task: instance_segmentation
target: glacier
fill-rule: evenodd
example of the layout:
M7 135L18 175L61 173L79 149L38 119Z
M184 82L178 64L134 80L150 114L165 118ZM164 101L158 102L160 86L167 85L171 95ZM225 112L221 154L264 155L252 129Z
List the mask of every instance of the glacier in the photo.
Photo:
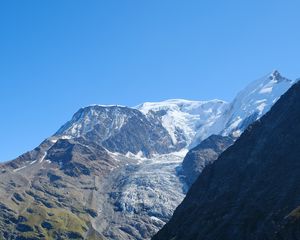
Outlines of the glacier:
M37 151L36 158L29 162L19 161L14 170L14 174L21 174L40 167L47 168L50 164L47 159L47 151L60 140L70 140L84 144L95 143L102 147L111 158L115 160L116 165L109 166L110 173L101 183L95 175L95 185L99 186L99 191L94 192L98 215L92 222L93 228L103 235L108 239L148 239L160 229L170 218L175 210L186 194L187 187L180 173L182 161L187 151L214 134L237 137L254 121L258 119L270 109L274 104L292 85L293 81L284 77L277 70L251 83L245 88L229 103L225 101L216 99L208 101L195 101L180 99L172 99L159 102L146 102L134 107L130 107L115 105L93 105L81 109L64 125L52 136L45 141L43 151ZM94 152L88 146L84 145L85 149ZM76 155L82 154L78 147Z

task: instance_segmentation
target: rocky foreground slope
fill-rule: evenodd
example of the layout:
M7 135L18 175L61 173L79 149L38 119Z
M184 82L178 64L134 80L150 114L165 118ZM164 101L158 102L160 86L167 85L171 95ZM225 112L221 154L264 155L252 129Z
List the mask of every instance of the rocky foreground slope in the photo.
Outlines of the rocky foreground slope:
M194 183L200 174L206 166L213 163L219 156L223 152L234 143L235 139L233 136L212 135L204 140L197 146L189 151L183 160L182 165L181 174L185 177L185 181L189 187Z
M263 115L291 85L291 81L283 77L276 71L250 85L230 104L220 100L204 101L170 100L158 103L145 103L133 108L118 106L106 106L96 105L80 109L73 117L52 136L48 138L38 147L14 160L0 166L0 236L7 239L149 239L170 219L175 209L183 199L188 188L187 177L190 173L185 169L192 169L195 178L207 163L213 162L218 154L226 148L222 147L215 152L210 160L204 157L181 166L182 161L187 151L212 134L237 137L250 123ZM241 102L241 108L236 104Z
M300 189L298 185L300 177L300 83L298 82L284 95L280 99L266 115L249 127L236 142L233 146L228 149L212 164L205 169L189 191L184 201L176 210L172 218L152 240L194 240L199 239L213 240L217 239L228 240L270 240L279 239L283 240L300 239L299 225L300 221Z

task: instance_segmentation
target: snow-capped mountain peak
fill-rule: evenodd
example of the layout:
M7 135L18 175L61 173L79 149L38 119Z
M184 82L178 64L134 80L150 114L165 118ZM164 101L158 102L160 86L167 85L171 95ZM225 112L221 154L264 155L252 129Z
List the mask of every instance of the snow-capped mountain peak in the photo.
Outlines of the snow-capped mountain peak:
M159 102L146 102L132 108L118 105L95 105L86 107L79 110L68 123L65 124L55 135L57 136L62 135L74 138L83 137L106 146L109 150L113 151L130 152L136 154L141 151L147 156L156 153L167 153L193 147L212 134L232 135L237 136L251 123L259 118L268 111L281 95L287 91L294 82L284 77L276 69L273 72L251 83L237 95L233 102L230 104L224 101L216 99L208 101L194 101L182 99L171 99ZM115 144L117 138L121 143Z
M104 128L101 135L101 139L106 139L111 135L113 131L119 130L128 119L129 115L134 113L131 111L127 111L128 107L113 105L90 105L92 106L85 107L76 112L70 121L60 128L56 134L57 136L62 134L71 136L75 138L81 137L89 132L93 131L97 126L101 125L105 126L110 125L110 130L106 132Z
M153 117L159 119L164 127L168 132L171 137L174 144L183 143L187 148L193 143L196 136L197 135L201 136L199 140L201 140L212 134L215 134L222 130L215 124L222 115L228 106L227 102L217 99L209 101L193 101L181 99L172 99L160 102L147 102L134 107L142 112L149 118Z
M251 83L244 89L240 92L238 94L231 104L230 109L227 113L227 122L223 131L223 135L227 135L233 133L238 136L248 125L259 118L267 112L280 97L283 94L293 85L293 81L283 77L276 69L269 74Z
M271 74L269 74L269 79L277 82L284 81L292 81L282 76L278 70L273 70Z

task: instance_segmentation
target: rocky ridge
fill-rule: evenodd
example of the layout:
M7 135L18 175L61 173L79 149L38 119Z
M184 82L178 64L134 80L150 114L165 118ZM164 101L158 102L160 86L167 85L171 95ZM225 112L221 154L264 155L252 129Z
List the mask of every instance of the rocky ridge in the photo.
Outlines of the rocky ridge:
M1 166L0 175L0 188L1 212L0 219L1 233L5 239L60 239L58 237L76 239L148 239L164 225L170 218L176 206L182 201L188 188L180 170L182 160L188 149L211 134L219 134L230 135L242 126L251 122L248 117L257 109L257 105L249 105L243 116L246 122L236 127L229 133L224 133L223 125L228 117L232 105L219 100L204 102L181 100L170 100L159 103L146 103L134 108L118 106L90 106L79 110L72 119L35 149ZM282 92L278 91L271 98L275 101L291 81L280 81L273 84L279 84ZM255 117L261 117L262 111ZM271 76L267 78L272 81ZM272 106L267 105L265 109Z
M241 137L212 164L205 168L201 175L192 186L185 199L176 210L172 218L152 240L181 240L214 239L233 240L243 239L247 240L300 239L299 226L299 219L300 192L297 183L300 178L299 162L300 156L299 148L300 128L300 83L298 82L285 94L279 100L266 115L248 127Z

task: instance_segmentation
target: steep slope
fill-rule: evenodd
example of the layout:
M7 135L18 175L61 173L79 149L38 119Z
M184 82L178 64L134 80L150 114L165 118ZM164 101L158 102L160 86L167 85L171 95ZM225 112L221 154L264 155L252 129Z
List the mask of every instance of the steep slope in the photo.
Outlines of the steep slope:
M14 161L1 166L0 175L0 197L1 201L0 222L0 236L6 239L103 239L102 235L96 232L91 222L98 214L97 207L95 204L95 195L109 172L116 167L118 163L108 155L107 151L97 144L89 142L83 139L62 139L50 138L44 142L36 149L20 157Z
M153 238L154 240L167 239L179 240L184 239L218 239L227 240L243 239L247 240L264 239L300 239L299 220L300 190L297 184L300 180L300 167L299 163L300 155L299 146L300 132L300 83L298 82L285 94L261 120L257 121L246 130L233 146L228 149L211 165L204 169L202 173L190 190L182 204L178 207L169 223Z
M100 106L96 105L80 109L73 117L72 120L65 124L55 135L57 136L66 135L74 138L79 137L83 137L89 141L94 142L103 146L107 149L113 152L117 152L125 154L129 152L136 154L140 153L148 157L154 154L160 154L167 153L179 150L180 146L172 143L172 140L168 133L158 121L151 121L143 114L139 111L131 108L118 106Z
M173 211L183 199L185 194L183 184L176 174L176 169L181 162L184 153L177 153L158 155L152 158L142 158L138 156L109 152L100 146L83 138L63 139L53 137L46 140L36 149L7 164L0 167L0 198L1 202L0 225L0 234L6 239L61 239L87 239L148 239L162 227L172 215Z
M65 239L131 239L140 240L148 239L169 220L176 206L184 199L187 187L179 167L188 149L211 134L223 132L231 105L219 100L200 102L181 100L169 100L159 103L145 103L136 108L97 105L80 109L57 133L43 142L40 146L16 159L1 166L0 175L0 239L2 234L5 239L59 239L58 235ZM210 159L201 158L205 164L194 163L198 174L206 163L213 161L214 157ZM219 155L218 143L211 142L214 151Z
M218 156L234 143L234 138L227 136L216 135L212 135L204 140L197 146L189 151L185 157L182 163L182 169L181 174L185 176L185 180L189 187L193 184L200 174L205 167L210 164L218 158Z
M286 90L289 89L293 82L286 78L282 77L278 71L273 71L272 73L251 83L237 95L232 103L227 108L221 117L217 119L216 125L223 128L220 132L218 136L211 136L204 140L195 148L191 149L183 161L181 174L183 174L189 186L194 182L207 164L211 164L226 148L230 146L251 123L263 116ZM194 142L198 142L198 133L195 137Z
M191 101L180 99L174 99L161 102L147 102L135 107L150 118L156 118L168 132L171 137L174 144L179 144L184 147L190 147L190 145L194 143L195 135L199 136L199 141L204 139L210 135L219 133L222 129L222 125L219 120L228 108L229 104L221 100L201 101Z
M247 128L249 124L258 119L271 109L273 105L279 98L283 94L293 85L293 81L288 79L284 77L276 70L262 78L252 82L244 89L238 94L231 104L229 109L225 116L227 118L225 126L222 132L223 135L227 135L232 134L238 136Z

